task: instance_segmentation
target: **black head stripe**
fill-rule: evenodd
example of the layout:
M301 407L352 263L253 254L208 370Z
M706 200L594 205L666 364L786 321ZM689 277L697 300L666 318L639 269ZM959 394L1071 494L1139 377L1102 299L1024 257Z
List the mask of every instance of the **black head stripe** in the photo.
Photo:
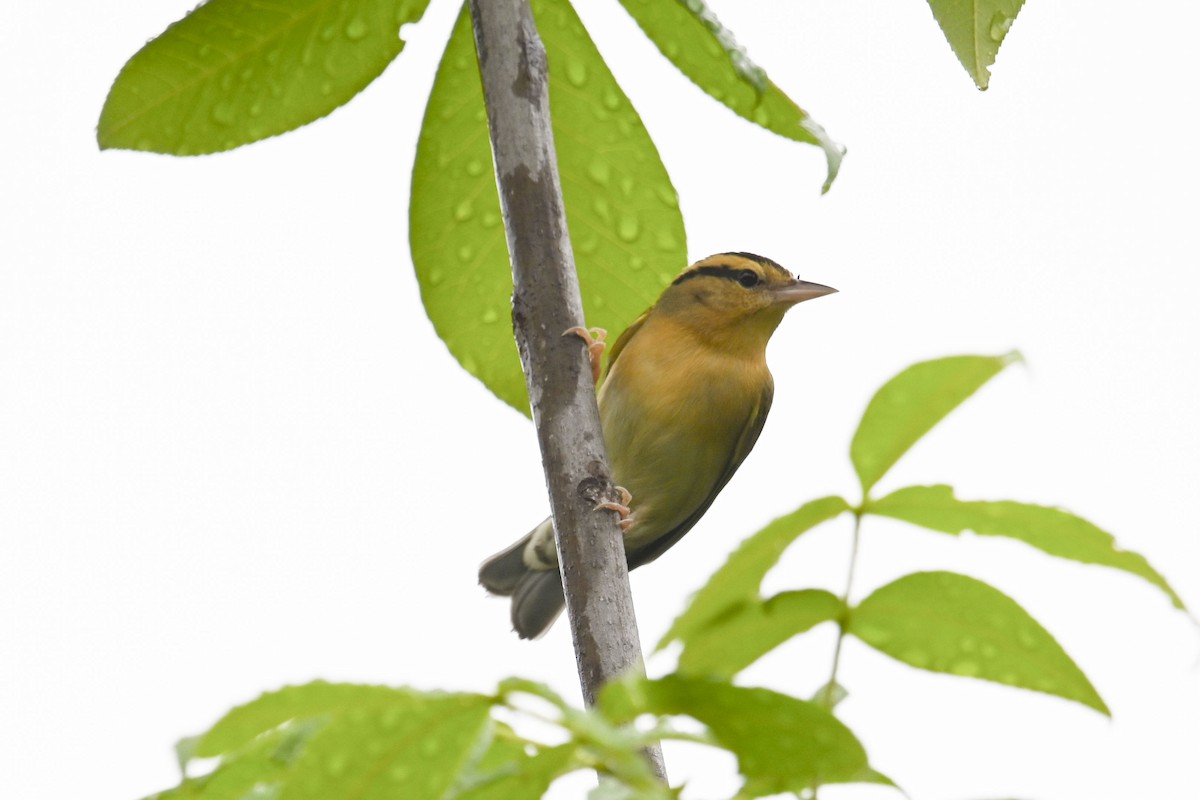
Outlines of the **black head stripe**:
M712 276L736 281L744 271L743 269L725 266L704 266L688 270L680 275L673 281L673 286L692 278L703 276Z
M678 284L689 279L701 276L710 276L723 278L736 281L742 276L747 268L722 265L705 265L690 269L681 274L674 280L673 284ZM785 268L772 260L755 254L743 252L728 252L709 257L716 258L727 256L744 259L758 265L762 268L775 271L789 279L794 278Z
M740 257L756 263L764 267L771 268L785 275L790 278L793 277L791 273L781 265L771 259L756 254L745 252L732 252L721 254L732 256Z

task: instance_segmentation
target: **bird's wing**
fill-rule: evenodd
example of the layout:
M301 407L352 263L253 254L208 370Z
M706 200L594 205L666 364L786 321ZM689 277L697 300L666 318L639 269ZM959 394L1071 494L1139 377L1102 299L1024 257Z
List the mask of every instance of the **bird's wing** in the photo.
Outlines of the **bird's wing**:
M757 402L746 419L725 468L702 503L684 520L676 527L643 547L628 553L628 567L632 569L653 561L676 543L696 524L734 474L754 446L762 430L773 400L773 384L768 382Z
M620 353L645 322L652 308L643 313L623 331L608 351L608 370L611 371L612 367Z

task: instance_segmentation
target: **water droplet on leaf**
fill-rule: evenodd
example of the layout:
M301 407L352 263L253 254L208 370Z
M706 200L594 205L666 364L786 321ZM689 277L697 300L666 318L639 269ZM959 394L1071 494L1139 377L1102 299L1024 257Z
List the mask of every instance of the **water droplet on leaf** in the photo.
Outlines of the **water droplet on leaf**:
M345 29L345 34L348 39L352 41L358 41L364 38L368 31L368 27L365 21L361 17L355 16L347 25Z
M991 39L998 43L1003 40L1015 19L1001 12L997 12L992 18L989 33Z
M585 83L587 79L587 68L583 62L574 59L568 62L566 72L568 80L574 87L582 87Z
M213 106L211 114L213 121L220 125L229 126L235 122L235 111L232 103L226 101L222 101Z
M606 222L610 222L612 217L610 208L607 201L604 197L596 197L593 201L593 210L598 216Z
M611 168L608 162L597 159L592 162L588 168L588 175L599 185L607 185L610 179L611 173Z
M623 215L618 223L617 230L618 237L623 241L627 243L631 243L637 239L640 233L640 224L637 218L632 215Z

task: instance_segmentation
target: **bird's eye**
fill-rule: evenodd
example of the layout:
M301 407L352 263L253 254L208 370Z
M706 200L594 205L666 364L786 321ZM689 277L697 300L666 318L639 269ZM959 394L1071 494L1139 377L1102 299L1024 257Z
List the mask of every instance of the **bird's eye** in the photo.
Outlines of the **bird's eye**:
M737 279L739 284L746 288L752 288L759 284L759 277L757 273L748 269L741 272Z

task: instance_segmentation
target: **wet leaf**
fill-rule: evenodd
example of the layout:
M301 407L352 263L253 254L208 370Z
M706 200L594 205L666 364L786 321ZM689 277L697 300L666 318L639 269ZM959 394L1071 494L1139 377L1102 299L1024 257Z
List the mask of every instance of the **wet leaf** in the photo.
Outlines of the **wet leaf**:
M1141 578L1163 591L1177 608L1184 609L1183 602L1163 577L1139 554L1119 547L1112 536L1093 524L1062 509L1008 501L964 501L956 498L950 485L906 487L868 505L865 510L870 513L899 519L937 531L956 535L968 529L980 535L1008 537L1024 542L1051 555L1087 564L1101 565L1124 571Z
M742 117L785 138L818 146L824 151L827 162L827 176L822 191L828 191L839 170L844 151L811 117L769 79L764 70L752 61L732 35L701 0L672 1L652 0L621 0L622 4L664 56L701 89Z
M456 800L537 800L542 797L556 778L571 770L576 747L574 743L551 747L536 748L524 741L514 737L495 738L479 764L471 768L458 789L450 795Z
M984 582L960 574L939 571L909 574L875 591L850 612L848 631L873 647L909 665L930 671L976 678L1047 693L1078 702L1108 716L1108 708L1085 675L1051 635L1011 598Z
M721 680L670 675L658 680L631 678L608 685L601 696L600 709L616 721L629 721L644 713L690 716L707 726L715 740L737 757L740 771L754 795L803 790L817 783L858 780L868 772L866 753L852 732L826 710L815 704L765 689L738 687Z
M571 7L565 0L538 0L532 4L549 63L551 111L565 206L588 325L607 328L612 340L655 300L663 288L687 265L686 238L674 188L637 113L612 76ZM527 393L511 327L512 281L493 168L483 98L469 18L464 13L458 20L439 67L426 111L414 167L410 213L410 239L413 261L426 311L440 337L463 367L509 405L529 415Z
M987 90L990 79L990 68L994 62L1000 46L1023 5L1024 0L974 0L968 3L961 0L928 0L934 16L959 60L980 90Z
M864 496L909 449L947 415L989 380L1020 357L1015 352L999 356L955 356L917 363L900 372L876 392L865 411L851 444L851 459L862 484Z
M419 20L429 0L292 0L286 3L263 3L250 0L208 0L143 47L121 70L102 109L97 131L99 146L182 155L213 153L283 133L323 117L352 98L378 76L405 46L398 33L403 24Z
M361 798L442 797L455 784L463 768L481 755L481 746L488 741L492 698L480 695L427 692L398 688L317 682L267 693L231 711L186 749L195 757L220 757L216 769L206 776L185 780L181 786L164 794L163 799L260 800L353 796Z
M778 518L744 541L726 562L690 600L687 606L660 641L655 649L662 649L674 640L688 641L724 615L734 613L743 605L760 603L760 587L764 577L794 540L809 530L849 510L849 506L843 498L830 496L809 502L790 514Z
M678 668L680 672L694 675L730 678L779 645L821 623L838 619L843 609L840 599L825 590L808 589L780 593L762 602L748 602L735 607L684 639L684 649L679 657Z

